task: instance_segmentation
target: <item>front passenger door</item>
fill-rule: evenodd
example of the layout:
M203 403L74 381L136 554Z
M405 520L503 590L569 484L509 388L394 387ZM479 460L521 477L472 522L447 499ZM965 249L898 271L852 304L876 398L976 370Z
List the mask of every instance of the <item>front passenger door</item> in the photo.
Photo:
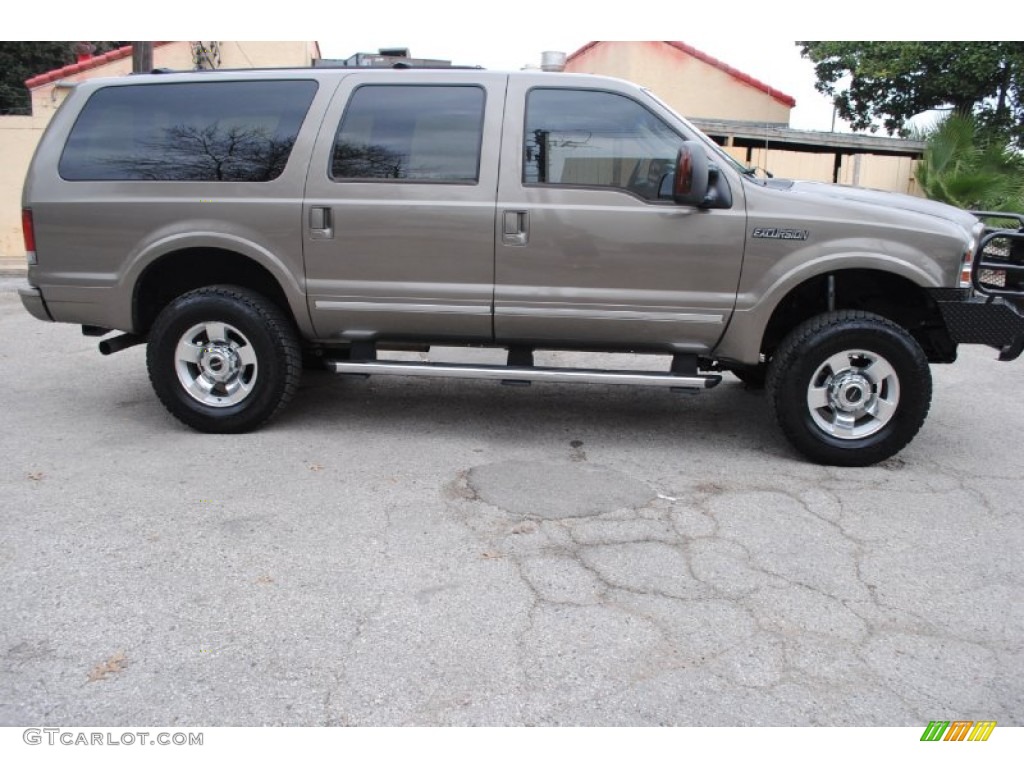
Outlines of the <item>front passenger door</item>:
M495 336L498 341L664 349L668 351L708 353L721 337L734 306L744 247L745 214L741 186L734 182L731 209L703 210L659 198L660 181L670 172L685 135L649 101L640 96L589 87L553 86L541 77L513 79L509 87L510 114L520 116L506 123L498 204L500 230L496 253Z

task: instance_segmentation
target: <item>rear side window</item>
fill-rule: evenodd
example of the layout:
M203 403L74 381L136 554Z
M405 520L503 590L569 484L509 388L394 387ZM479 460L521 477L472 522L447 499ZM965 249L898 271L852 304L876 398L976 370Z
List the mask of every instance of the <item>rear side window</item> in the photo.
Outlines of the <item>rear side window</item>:
M430 85L408 86L361 86L353 93L340 124L333 149L331 175L334 180L403 180L425 182L475 183L478 179L485 98L484 90L477 86L446 86Z
M283 172L300 127L318 87L315 81L287 81L179 83L108 87L95 92L86 104L75 123L61 157L58 170L63 179L75 181L99 180L264 182L277 178Z

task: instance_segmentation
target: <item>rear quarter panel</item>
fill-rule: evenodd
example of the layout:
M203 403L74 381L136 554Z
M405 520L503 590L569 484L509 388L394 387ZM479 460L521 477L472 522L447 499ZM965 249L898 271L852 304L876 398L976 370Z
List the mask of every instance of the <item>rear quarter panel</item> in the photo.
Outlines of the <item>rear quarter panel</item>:
M260 263L274 275L283 288L300 328L308 333L310 326L304 299L304 276L301 236L301 204L309 156L320 124L319 118L339 79L306 72L289 78L321 81L282 174L268 182L144 181L69 181L60 177L58 166L65 142L85 102L99 88L155 82L167 83L191 81L195 76L157 75L92 81L77 87L57 112L41 140L31 164L23 192L23 206L33 209L38 264L29 268L29 282L39 287L55 320L133 331L132 304L136 281L145 268L164 255L183 247L217 247L231 249ZM285 76L275 73L241 73L238 79L273 79Z

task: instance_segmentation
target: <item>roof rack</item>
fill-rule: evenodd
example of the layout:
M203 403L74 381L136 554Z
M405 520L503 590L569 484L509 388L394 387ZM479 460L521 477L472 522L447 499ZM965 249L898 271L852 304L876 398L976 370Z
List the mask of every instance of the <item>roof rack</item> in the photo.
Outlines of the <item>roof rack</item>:
M479 65L422 65L399 62L386 66L363 66L346 64L341 60L339 63L318 63L311 66L286 66L274 67L270 66L192 70L186 69L157 68L143 73L133 72L128 75L200 74L237 73L268 71L273 72L302 70L325 69L376 70L386 69L447 70L481 70L486 69Z
M478 65L453 65L450 60L418 58L411 57L409 49L402 47L380 48L377 53L357 53L345 59L313 59L311 66L297 66L181 70L175 70L167 68L156 68L145 74L169 74L191 72L238 72L313 69L441 69L480 70L485 68Z
M358 69L362 70L377 69L434 69L481 70L485 68L479 65L455 65L448 63L441 64L431 63L413 63L401 61L378 65L363 65L349 64L342 60L335 64L333 60L316 60L312 68L331 69Z

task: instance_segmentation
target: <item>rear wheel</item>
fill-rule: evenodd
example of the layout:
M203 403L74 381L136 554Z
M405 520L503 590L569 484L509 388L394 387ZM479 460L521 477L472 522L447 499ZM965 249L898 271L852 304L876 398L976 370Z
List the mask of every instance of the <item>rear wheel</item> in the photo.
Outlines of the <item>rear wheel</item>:
M152 384L160 400L172 414L187 425L204 432L233 433L249 431L262 425L290 400L297 388L302 365L302 353L296 333L290 321L279 308L259 294L235 286L210 286L181 295L163 310L152 327L147 352L147 363Z
M767 381L770 406L784 433L797 450L818 463L842 466L867 466L891 457L909 443L921 428L930 406L931 380L929 365L920 345L902 328L880 316L858 311L838 311L819 316L800 325L783 341L770 364Z

